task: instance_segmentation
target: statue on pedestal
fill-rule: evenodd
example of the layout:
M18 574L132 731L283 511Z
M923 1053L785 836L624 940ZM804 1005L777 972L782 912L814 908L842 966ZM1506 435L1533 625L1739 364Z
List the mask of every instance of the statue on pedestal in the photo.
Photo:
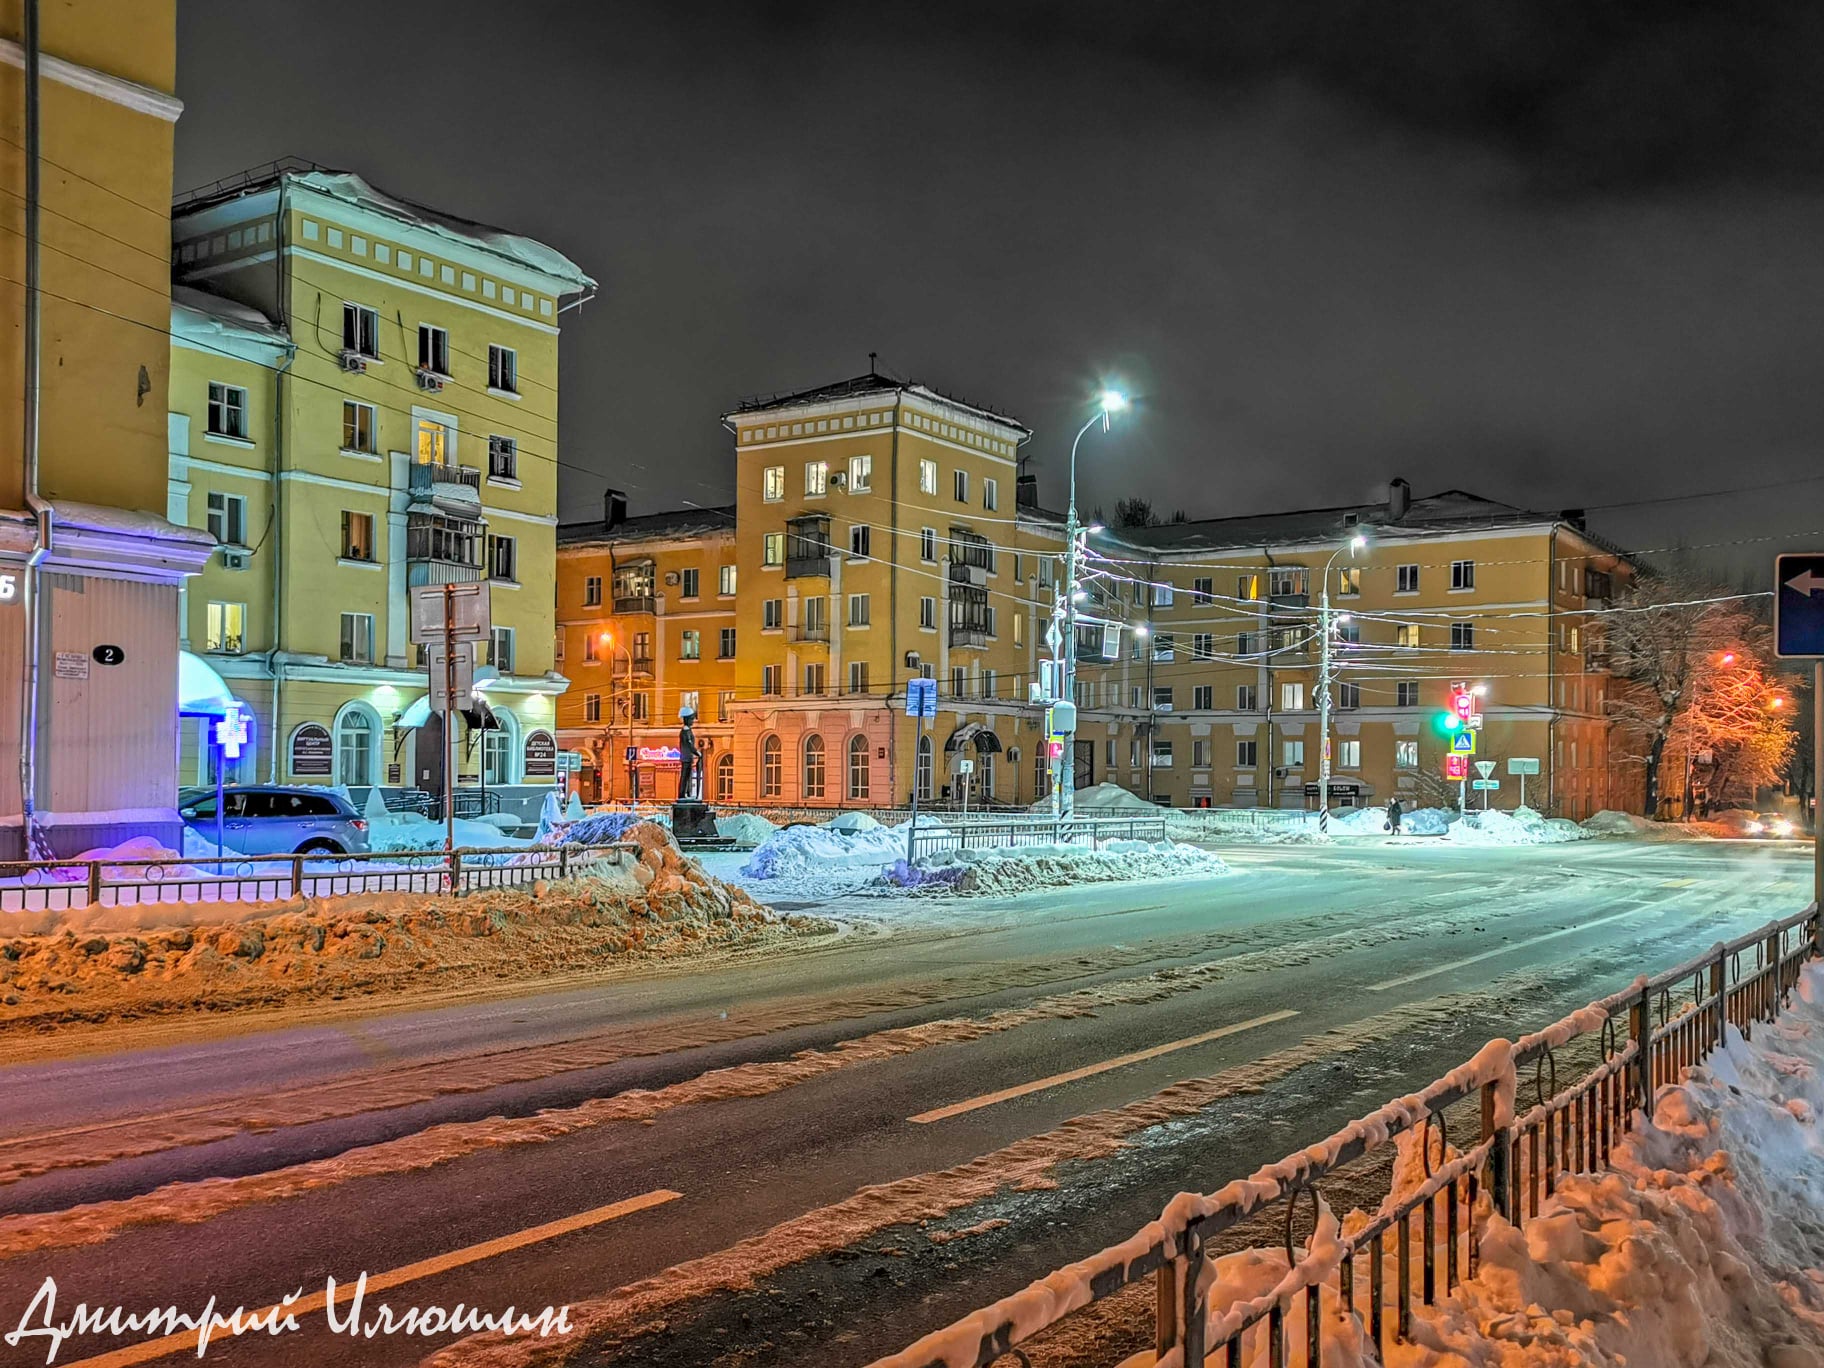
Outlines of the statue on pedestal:
M677 801L684 802L700 799L701 775L700 759L701 753L694 735L694 709L684 709L680 714L682 726L679 734L680 772Z

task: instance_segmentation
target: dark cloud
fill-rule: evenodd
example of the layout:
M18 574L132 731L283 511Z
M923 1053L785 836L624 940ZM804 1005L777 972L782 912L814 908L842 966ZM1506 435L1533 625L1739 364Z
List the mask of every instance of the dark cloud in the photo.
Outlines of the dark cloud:
M180 7L179 181L188 185L287 152L359 170L396 192L547 238L604 280L603 295L564 334L564 459L600 477L565 472L565 511L585 514L612 480L647 508L728 498L731 454L716 419L740 394L801 386L882 363L1018 414L1039 431L1031 451L1055 496L1068 437L1103 376L1122 377L1143 399L1132 419L1084 446L1086 504L1137 491L1200 515L1367 497L1394 474L1552 508L1796 478L1817 470L1824 416L1812 375L1824 327L1823 199L1817 193L1824 18L1797 4L1359 3L1111 6L935 0L913 6L528 4L510 13L475 0L289 5L187 0ZM1607 512L1607 527L1645 546L1824 527L1817 487Z

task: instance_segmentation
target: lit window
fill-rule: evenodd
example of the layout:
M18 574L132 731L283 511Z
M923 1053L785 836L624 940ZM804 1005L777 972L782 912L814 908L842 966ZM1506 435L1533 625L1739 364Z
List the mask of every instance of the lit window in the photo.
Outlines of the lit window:
M680 639L680 659L687 661L699 660L701 653L701 635L699 630L693 629L687 629L682 631Z
M938 469L937 462L931 459L921 458L918 464L918 486L921 493L935 496L937 488Z
M205 651L238 654L246 649L245 637L246 607L244 603L208 602L205 616Z
M763 469L762 492L764 501L774 502L783 501L785 468L781 466L771 466Z
M737 567L732 564L719 566L719 574L718 593L723 596L732 596L736 594L737 578Z
M1396 766L1405 769L1416 769L1419 764L1419 748L1417 740L1396 740Z
M377 557L374 535L375 520L371 513L367 513L344 510L342 514L342 559L360 562L373 562Z
M820 497L826 494L828 483L828 463L823 461L808 462L804 469L805 478L804 490L807 497Z
M871 455L864 454L849 457L848 487L851 493L867 492L871 486Z

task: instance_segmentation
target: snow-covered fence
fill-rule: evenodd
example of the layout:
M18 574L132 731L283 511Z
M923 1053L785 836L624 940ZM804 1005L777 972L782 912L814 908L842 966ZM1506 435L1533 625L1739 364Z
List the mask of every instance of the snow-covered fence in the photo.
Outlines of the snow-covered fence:
M1029 816L957 822L947 815L927 829L923 816L913 835L914 858L960 849L998 849L1049 846L1075 846L1101 851L1113 840L1160 842L1166 839L1165 816L1088 817L1059 821Z
M1208 1362L1320 1368L1323 1340L1342 1338L1372 1346L1379 1362L1388 1338L1410 1339L1414 1299L1432 1305L1477 1270L1478 1220L1486 1209L1515 1222L1536 1214L1564 1175L1601 1171L1640 1110L1650 1112L1657 1092L1720 1045L1729 1026L1750 1034L1756 1022L1777 1018L1806 961L1824 955L1824 918L1815 905L1628 987L1518 1041L1495 1040L1443 1078L1352 1123L1326 1139L1207 1195L1182 1193L1131 1238L1062 1269L874 1364L872 1368L982 1368L1076 1311L1146 1278L1156 1280L1155 1363L1160 1368L1202 1368ZM1344 1228L1321 1210L1319 1182L1403 1136L1415 1142L1423 1172L1396 1173L1388 1195L1366 1222ZM1285 1256L1256 1257L1240 1270L1212 1265L1217 1239L1277 1205L1283 1210ZM1557 1087L1556 1054L1577 1041L1596 1044L1601 1061L1567 1089ZM1454 1148L1446 1124L1451 1108L1480 1101L1474 1141ZM1302 1251L1293 1245L1293 1218L1306 1192L1316 1215ZM1517 1115L1517 1097L1529 1087L1537 1104Z
M1268 809L1185 808L1169 810L1174 835L1182 837L1188 835L1278 834L1316 828L1318 815L1315 811Z
M242 855L220 860L122 859L12 863L0 885L0 912L62 911L86 907L171 903L272 901L298 896L332 896L375 892L468 893L574 877L605 861L614 865L639 855L638 845L611 843L586 846L471 848L446 851L381 852L327 856L319 854Z

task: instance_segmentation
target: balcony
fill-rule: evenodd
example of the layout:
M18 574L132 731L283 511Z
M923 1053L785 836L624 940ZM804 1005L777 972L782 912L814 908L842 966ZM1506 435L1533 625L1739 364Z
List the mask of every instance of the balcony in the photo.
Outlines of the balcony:
M800 624L789 629L788 639L796 643L821 643L826 644L830 641L831 631L828 623Z
M951 584L985 588L989 572L984 565L952 559L948 568L948 579Z
M652 615L656 608L655 597L650 594L617 596L613 600L613 613L617 616L636 614Z
M409 466L408 491L413 501L428 502L437 507L460 515L479 516L480 504L480 470L436 463L417 462Z
M630 666L633 672L649 674L653 673L653 657L649 652L644 653L634 653L629 656Z
M413 586L476 582L482 578L481 551L482 523L446 518L439 514L415 512L408 517L406 541L406 558L408 565L408 585Z
M1309 609L1310 600L1308 592L1300 592L1272 593L1269 598L1270 608L1276 611Z
M954 649L984 649L988 643L988 634L985 628L959 625L952 625L949 629L949 645Z
M803 578L830 578L832 557L830 549L826 546L813 553L789 555L785 562L785 575L786 579Z

